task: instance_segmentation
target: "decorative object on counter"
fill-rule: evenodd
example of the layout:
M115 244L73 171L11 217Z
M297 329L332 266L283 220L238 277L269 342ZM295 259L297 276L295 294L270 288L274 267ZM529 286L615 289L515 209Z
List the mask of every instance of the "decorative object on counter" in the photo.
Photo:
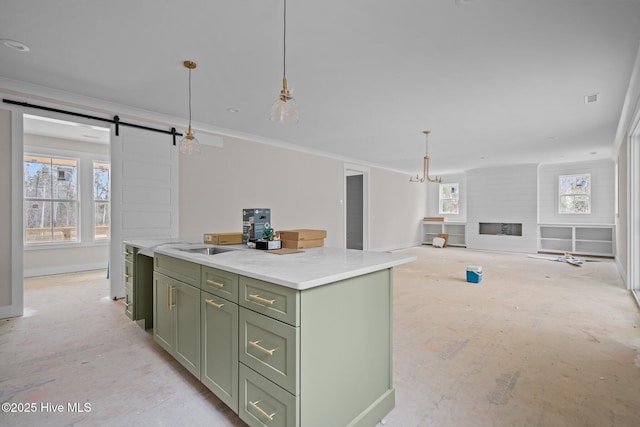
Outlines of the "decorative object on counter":
M271 222L270 208L249 208L247 209L243 209L243 238L242 243L254 242L257 239L262 237L266 225L268 227Z
M424 157L423 172L423 176L420 178L417 174L415 178L411 177L409 182L418 182L422 183L426 180L430 182L439 183L441 182L441 178L436 176L435 178L429 178L429 166L428 143L428 136L431 132L430 130L426 130L422 132L426 135L426 153Z
M294 229L292 230L282 230L278 232L279 237L282 241L282 247L289 249L300 249L318 247L323 247L326 236L326 230L304 229Z
M197 138L196 138L192 129L191 118L191 71L196 68L197 64L193 61L187 60L182 63L189 71L189 85L188 83L189 90L188 94L189 108L189 122L186 134L184 136L180 141L179 147L180 153L187 154L192 154L200 152L200 144Z
M263 231L262 239L270 241L274 240L275 236L275 232L273 228L272 227L271 228L269 223L266 223L264 228Z
M281 249L281 243L283 243L279 240L269 240L261 239L255 241L255 249L262 250L274 250Z
M207 244L219 245L242 244L243 242L243 232L232 232L230 233L210 233L204 234L204 243Z
M297 123L299 119L299 116L296 102L287 86L286 71L286 0L284 0L283 27L283 87L279 96L273 104L271 111L271 120L274 121L285 124L290 124Z

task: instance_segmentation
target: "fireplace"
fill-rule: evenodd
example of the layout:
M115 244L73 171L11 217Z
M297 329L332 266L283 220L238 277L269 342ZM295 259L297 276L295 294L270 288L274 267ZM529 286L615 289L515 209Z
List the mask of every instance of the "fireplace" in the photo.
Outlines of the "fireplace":
M522 236L522 223L484 223L480 222L479 225L479 235L494 235L517 236Z

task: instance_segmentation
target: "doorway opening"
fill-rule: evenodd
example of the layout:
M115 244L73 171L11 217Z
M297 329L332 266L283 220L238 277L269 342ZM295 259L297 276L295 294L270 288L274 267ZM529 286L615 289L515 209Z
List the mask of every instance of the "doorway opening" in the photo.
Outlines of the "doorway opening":
M52 117L23 114L23 180L22 184L23 224L23 277L41 276L91 270L107 269L109 260L111 200L110 128L90 123L63 120Z
M369 241L369 169L354 165L345 165L344 175L345 177L345 188L344 192L345 196L344 212L345 224L345 246L347 249L368 250Z

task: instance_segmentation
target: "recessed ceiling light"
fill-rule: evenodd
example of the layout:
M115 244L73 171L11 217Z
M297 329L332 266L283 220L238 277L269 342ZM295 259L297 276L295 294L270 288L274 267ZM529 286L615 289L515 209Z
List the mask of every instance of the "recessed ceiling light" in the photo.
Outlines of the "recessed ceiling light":
M593 151L588 154L592 155L596 155L598 153L595 151Z
M228 109L227 107L227 111L230 113L239 113L240 110L236 108L229 107Z
M31 51L29 47L23 43L10 39L0 39L0 40L5 46L14 50L22 52L26 52Z

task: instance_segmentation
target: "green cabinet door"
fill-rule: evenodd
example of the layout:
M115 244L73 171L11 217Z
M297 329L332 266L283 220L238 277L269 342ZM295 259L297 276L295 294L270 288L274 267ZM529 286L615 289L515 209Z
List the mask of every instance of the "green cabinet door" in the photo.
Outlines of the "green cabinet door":
M155 272L153 276L153 322L154 326L153 335L156 342L169 353L173 353L175 340L175 336L174 313L172 307L172 286L173 280L162 274Z
M202 361L201 381L217 396L236 413L238 413L238 308L237 304L203 291L201 295L201 325Z
M175 350L174 357L190 372L200 380L200 289L174 280L171 298L175 317Z

